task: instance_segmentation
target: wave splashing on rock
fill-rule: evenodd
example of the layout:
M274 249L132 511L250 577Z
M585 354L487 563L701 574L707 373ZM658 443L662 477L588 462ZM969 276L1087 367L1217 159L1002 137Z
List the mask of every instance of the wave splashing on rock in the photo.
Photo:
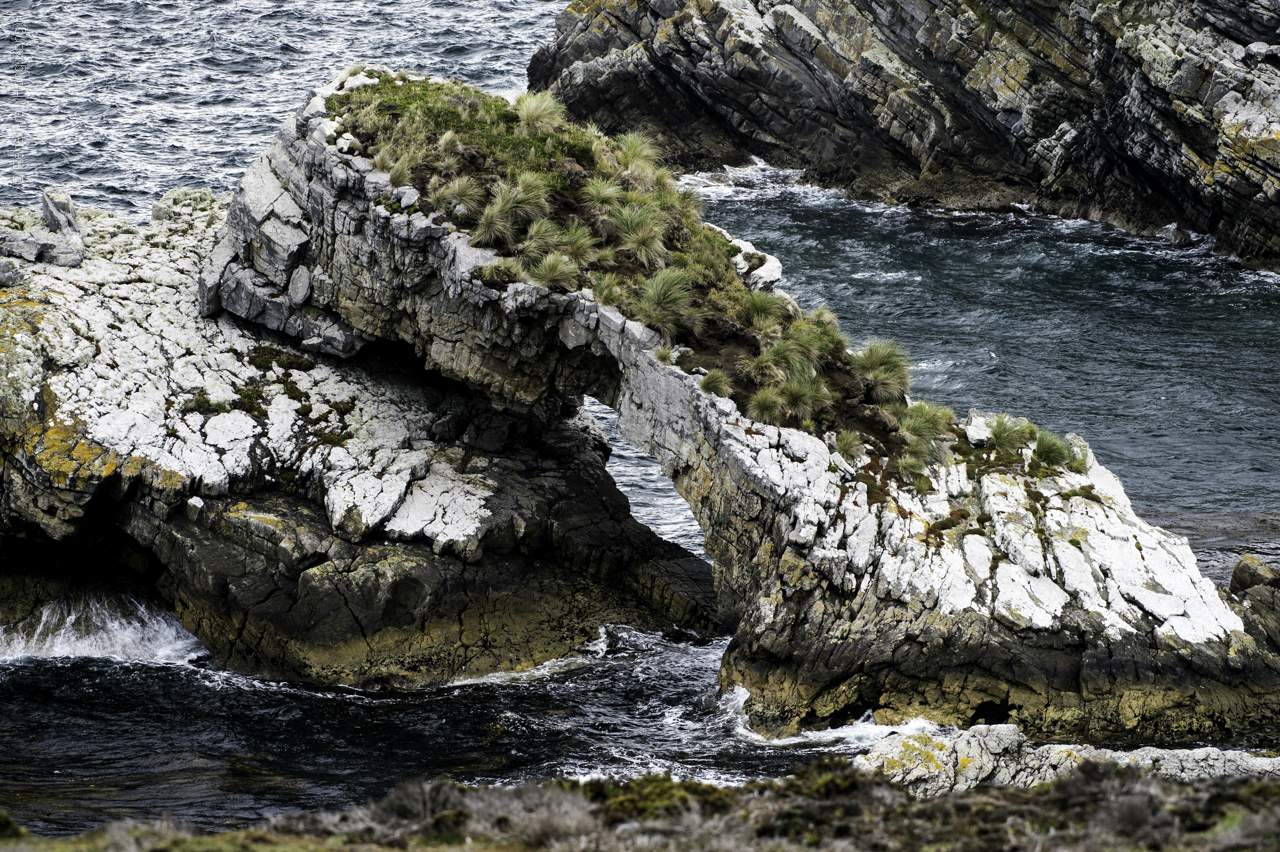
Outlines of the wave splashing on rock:
M17 623L0 625L0 660L6 661L32 657L48 659L88 657L169 663L189 662L204 651L199 642L181 626L175 616L153 604L125 595L94 593L79 599L61 599L48 603L30 617Z

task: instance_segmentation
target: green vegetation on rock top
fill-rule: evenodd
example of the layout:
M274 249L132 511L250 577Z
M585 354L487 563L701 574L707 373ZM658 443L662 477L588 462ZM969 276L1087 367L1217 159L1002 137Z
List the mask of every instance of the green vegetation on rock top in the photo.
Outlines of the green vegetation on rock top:
M785 294L748 289L733 262L742 250L701 220L701 203L695 191L678 185L653 142L638 133L609 138L593 126L573 123L549 93L523 94L514 104L463 85L370 71L379 81L330 97L327 106L354 141L352 151L368 157L398 185L409 184L419 193L418 209L441 213L455 226L470 232L472 244L492 248L502 259L477 271L478 279L495 290L523 281L566 292L590 288L596 300L657 331L664 338L654 357L689 372L706 373L703 391L732 399L740 411L767 424L838 436L839 452L851 459L865 442L873 456L889 455L891 473L920 490L929 490L925 467L946 454L943 435L956 429L951 410L920 402L904 404L910 385L910 361L893 340L872 340L854 352L830 309L805 313ZM1039 456L1046 466L1062 465L1060 447L1047 443ZM749 252L748 271L763 265L764 256ZM397 207L389 195L382 202Z

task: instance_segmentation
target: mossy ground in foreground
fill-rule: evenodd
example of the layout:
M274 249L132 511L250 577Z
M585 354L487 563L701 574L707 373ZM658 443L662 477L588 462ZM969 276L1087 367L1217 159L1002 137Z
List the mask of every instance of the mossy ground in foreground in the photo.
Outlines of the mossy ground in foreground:
M781 850L822 849L877 852L1060 851L1098 852L1267 850L1280 848L1280 783L1237 779L1178 784L1107 765L1085 764L1073 776L1031 791L987 787L921 801L879 778L864 776L837 759L802 768L784 779L725 789L653 776L623 783L563 781L501 789L460 787L448 781L404 783L385 799L344 813L277 817L258 829L199 838L168 827L120 823L67 840L21 837L0 818L1 851L48 852L303 852L456 847L489 852L546 848L572 850Z

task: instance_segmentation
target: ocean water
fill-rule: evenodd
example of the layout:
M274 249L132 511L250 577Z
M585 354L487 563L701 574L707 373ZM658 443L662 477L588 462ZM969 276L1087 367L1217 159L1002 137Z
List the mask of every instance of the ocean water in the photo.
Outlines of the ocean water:
M767 743L743 727L740 695L719 696L714 679L725 640L687 642L616 627L575 656L526 673L407 693L312 689L215 671L198 643L156 605L118 594L49 607L35 636L0 629L0 806L38 833L82 831L112 819L174 816L206 829L239 826L280 811L344 807L387 792L398 780L419 775L498 784L551 775L633 775L656 770L725 784L780 774L821 754L853 754L889 731L870 724ZM864 204L796 184L793 174L757 166L698 178L708 201L706 217L783 259L789 289L804 305L829 304L854 340L893 335L914 355L917 392L964 413L969 407L1020 412L1046 427L1083 434L1149 517L1190 536L1206 573L1221 580L1244 549L1280 558L1280 472L1273 446L1280 405L1274 367L1280 357L1280 289L1274 276L1245 271L1204 244L1188 249L1090 224L1023 216L957 216ZM359 61L454 77L509 96L522 90L528 57L550 35L564 0L321 0L304 4L250 0L65 3L0 1L0 204L34 206L44 185L66 185L80 205L108 208L142 221L161 192L182 184L228 191L309 89ZM664 536L700 552L702 534L651 458L616 441L610 468L640 519ZM591 406L609 429L611 412Z

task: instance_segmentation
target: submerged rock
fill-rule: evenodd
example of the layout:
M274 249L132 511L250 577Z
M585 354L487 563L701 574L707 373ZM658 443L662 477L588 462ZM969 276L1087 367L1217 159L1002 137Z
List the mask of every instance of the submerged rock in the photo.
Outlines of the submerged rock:
M720 672L723 687L746 686L752 724L771 735L841 723L871 710L882 723L920 716L950 724L1013 721L1040 736L1180 740L1270 723L1280 715L1280 655L1254 614L1201 577L1187 542L1144 523L1133 511L1119 482L1074 438L1084 474L1040 465L1029 450L1012 462L959 440L929 467L922 487L902 482L870 444L846 457L834 451L835 439L753 422L728 399L702 392L697 376L658 360L659 334L597 301L590 290L564 294L522 281L491 286L489 273L501 260L440 213L398 206L387 175L361 156L340 152L340 117L328 114L325 98L352 80L314 91L247 176L231 207L227 229L201 275L200 301L210 313L220 306L300 338L305 346L343 353L376 339L410 342L426 367L482 391L498 406L533 412L573 394L588 393L618 410L621 435L657 456L705 531L720 599L738 625ZM295 306L299 274L310 283L305 307ZM308 336L323 325L342 334Z
M604 623L714 628L715 606L708 565L636 523L604 467L608 446L595 424L559 397L529 416L498 412L479 394L407 368L394 351L353 364L309 357L243 328L228 315L209 322L197 317L196 275L225 219L227 202L200 191L175 191L158 203L159 220L142 229L96 210L79 214L87 259L77 268L15 260L22 281L0 291L0 533L91 544L108 528L122 529L164 566L160 587L184 623L223 664L239 671L327 683L432 682L530 666L567 653L595 637ZM23 211L0 211L0 233L22 237L32 224ZM15 562L0 564L7 573L33 573Z
M1021 1L991 5L951 0L819 0L790 4L744 0L660 0L588 2L578 0L559 17L555 41L535 54L528 70L531 88L552 90L576 116L609 130L646 129L687 162L733 162L748 150L878 200L992 210L1022 203L1065 216L1096 219L1152 234L1171 222L1191 232L1213 234L1223 248L1268 267L1280 264L1280 153L1275 144L1280 121L1274 93L1280 85L1275 6L1221 1L1046 5Z

